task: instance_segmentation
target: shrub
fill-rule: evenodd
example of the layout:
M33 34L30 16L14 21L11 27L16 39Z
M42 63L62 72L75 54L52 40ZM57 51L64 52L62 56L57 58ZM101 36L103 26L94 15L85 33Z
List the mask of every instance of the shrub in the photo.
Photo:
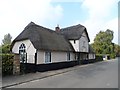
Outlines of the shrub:
M97 54L96 57L96 61L103 61L103 55L101 54Z
M2 74L3 76L10 75L13 73L13 59L14 55L12 54L1 54L0 56L2 56Z
M10 44L5 44L7 45L2 45L1 47L2 53L7 53L5 54L10 53Z
M111 55L110 53L110 59L114 59L116 57L115 54L116 53L112 53Z

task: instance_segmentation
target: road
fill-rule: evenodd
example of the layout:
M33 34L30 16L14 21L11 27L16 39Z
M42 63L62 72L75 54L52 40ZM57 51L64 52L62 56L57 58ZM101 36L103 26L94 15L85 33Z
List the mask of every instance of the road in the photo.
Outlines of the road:
M114 59L116 60L111 60L107 61L99 62L92 64L80 66L79 67L78 69L64 73L53 76L48 77L43 79L40 79L25 83L10 87L8 88L118 88L118 59Z

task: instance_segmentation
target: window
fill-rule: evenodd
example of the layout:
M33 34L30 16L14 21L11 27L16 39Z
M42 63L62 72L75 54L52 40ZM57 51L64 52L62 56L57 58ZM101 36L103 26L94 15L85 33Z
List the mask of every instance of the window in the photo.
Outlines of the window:
M51 61L51 52L45 52L45 63L50 63Z
M76 40L74 40L74 45L76 42Z
M70 52L67 52L67 60L70 60Z
M83 41L83 46L85 46L85 41Z
M82 47L84 53L86 50L86 45L84 40L83 42L83 46Z
M26 48L25 44L22 43L19 48L20 59L20 63L26 63L27 61L27 57L25 56L27 56L26 52Z

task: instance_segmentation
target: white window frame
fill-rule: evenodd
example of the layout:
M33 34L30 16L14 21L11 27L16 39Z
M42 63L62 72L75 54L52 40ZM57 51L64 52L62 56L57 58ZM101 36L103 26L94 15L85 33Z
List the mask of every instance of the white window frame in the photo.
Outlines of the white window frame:
M27 63L27 59L26 55L27 55L26 51L26 47L24 43L22 43L19 47L20 60L20 63Z
M45 51L45 63L51 63L51 52L47 51L46 53Z

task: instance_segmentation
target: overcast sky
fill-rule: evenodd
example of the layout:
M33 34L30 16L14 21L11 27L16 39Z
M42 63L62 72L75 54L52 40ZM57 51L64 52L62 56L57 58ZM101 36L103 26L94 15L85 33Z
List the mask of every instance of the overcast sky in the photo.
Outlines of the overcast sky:
M22 32L25 27L26 26L32 21L37 24L54 30L55 27L58 23L60 27L61 28L68 27L68 26L80 24L84 25L87 29L91 42L89 43L92 43L97 33L101 30L105 31L106 29L110 29L114 31L114 37L113 41L114 43L118 43L118 1L120 0L62 0L64 1L60 0L0 0L0 43L2 42L2 38L3 40L5 34L9 33L11 34L13 38L12 40L21 32Z

